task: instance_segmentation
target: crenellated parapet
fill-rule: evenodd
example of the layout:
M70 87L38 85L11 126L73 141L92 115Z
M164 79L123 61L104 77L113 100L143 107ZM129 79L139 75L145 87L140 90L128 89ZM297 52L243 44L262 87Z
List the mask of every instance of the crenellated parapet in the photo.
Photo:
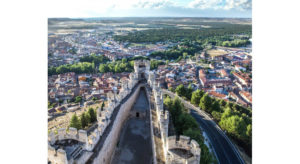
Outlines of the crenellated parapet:
M153 90L155 103L156 110L158 117L159 120L161 120L161 116L164 110L163 107L163 95L160 89L159 87L159 89L155 89Z
M166 111L165 112L161 114L161 118L160 120L161 124L162 136L164 137L162 137L165 142L167 142L168 133L169 117L169 113L170 112Z
M150 87L153 88L155 80L155 73L153 72L149 72L148 77L148 81L147 81Z
M167 164L175 162L175 163L180 161L189 164L196 164L200 163L200 158L201 150L198 143L194 140L190 140L190 137L180 135L179 139L177 141L176 136L172 136L168 137L168 140L167 145L168 151ZM192 154L192 155L186 158L173 154L171 150L175 150L178 149L182 149L186 150Z
M68 164L67 156L66 152L62 149L55 150L55 148L49 145L48 146L48 161L51 161L53 163L64 164Z
M98 128L99 134L101 137L104 132L106 128L110 123L111 122L110 119L113 112L113 110L115 109L110 106L109 105L106 109L105 107L103 111L100 110L102 109L98 109L97 116L98 124Z
M57 141L70 139L79 141L85 144L87 143L87 132L84 130L78 130L78 132L76 128L74 128L70 127L68 131L66 128L62 128L58 129L58 133L56 135L54 132L50 132L49 137L49 143L52 145Z

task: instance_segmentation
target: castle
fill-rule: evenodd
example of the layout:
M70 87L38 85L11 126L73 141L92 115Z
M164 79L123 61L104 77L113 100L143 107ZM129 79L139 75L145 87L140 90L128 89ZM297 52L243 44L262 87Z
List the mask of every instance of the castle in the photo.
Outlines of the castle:
M109 92L107 95L108 106L101 111L101 108L97 109L97 127L91 131L79 130L74 128L64 129L65 128L59 129L57 133L51 132L48 137L48 159L49 163L57 164L90 163L98 164L106 163L110 163L112 159L111 159L120 136L120 132L127 118L131 115L139 117L146 117L146 114L138 111L132 111L131 108L136 100L141 87L148 88L151 92L154 99L154 110L158 120L151 120L151 127L153 159L153 164L162 163L171 164L175 163L190 164L196 164L200 163L200 158L201 150L197 142L185 136L179 136L179 140L174 136L168 136L169 122L169 112L163 108L163 95L159 85L156 81L154 72L150 71L150 61L146 60L140 60L134 62L134 72L130 74L130 79L121 81L122 88L119 93L115 92ZM158 131L162 145L155 145L153 125L154 121L159 125ZM163 162L157 160L157 153L155 148L153 148L158 146L163 148ZM150 92L147 92L148 99L150 100L149 95Z

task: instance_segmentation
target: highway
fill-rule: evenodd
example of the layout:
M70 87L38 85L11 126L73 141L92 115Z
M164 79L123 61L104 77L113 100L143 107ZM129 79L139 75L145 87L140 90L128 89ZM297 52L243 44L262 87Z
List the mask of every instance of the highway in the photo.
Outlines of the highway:
M216 155L216 157L220 164L243 164L245 163L243 159L241 157L237 149L232 143L230 140L224 133L220 128L205 112L200 110L200 108L194 106L180 97L179 98L186 108L190 109L191 114L196 120L200 126L207 135L213 148ZM173 98L177 95L167 90L163 89L163 93L167 94Z

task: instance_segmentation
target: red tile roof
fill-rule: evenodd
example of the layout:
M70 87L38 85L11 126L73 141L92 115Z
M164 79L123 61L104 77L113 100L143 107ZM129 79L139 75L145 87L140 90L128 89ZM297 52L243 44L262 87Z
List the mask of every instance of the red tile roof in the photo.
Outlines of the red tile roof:
M225 99L226 97L226 95L218 93L219 92L212 91L208 93L210 94L208 95L211 95L217 98Z

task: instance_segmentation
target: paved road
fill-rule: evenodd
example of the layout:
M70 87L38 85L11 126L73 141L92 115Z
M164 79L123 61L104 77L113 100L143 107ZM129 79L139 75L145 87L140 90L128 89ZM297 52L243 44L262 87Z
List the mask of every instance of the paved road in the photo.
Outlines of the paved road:
M243 164L245 163L241 157L237 149L231 142L215 122L204 112L200 110L196 107L192 105L188 102L179 97L185 106L186 107L190 109L191 114L196 120L200 126L206 133L215 152L218 160L220 164ZM162 91L174 98L175 94L169 91L165 90Z

